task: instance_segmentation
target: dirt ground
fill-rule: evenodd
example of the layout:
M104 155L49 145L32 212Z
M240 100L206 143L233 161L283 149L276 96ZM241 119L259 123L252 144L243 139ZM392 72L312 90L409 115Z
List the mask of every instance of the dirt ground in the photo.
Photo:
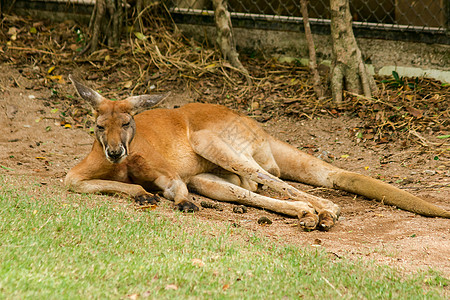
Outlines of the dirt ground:
M223 210L203 208L192 217L208 222L221 222L243 227L280 241L296 244L301 247L307 245L325 249L333 258L362 258L393 266L405 272L431 268L441 271L445 277L450 278L450 220L423 217L340 191L318 188L292 183L303 190L331 199L342 207L342 214L336 226L329 232L303 232L295 225L297 220L254 208L249 208L246 214L233 213L234 204L220 203ZM404 145L409 136L401 137L394 142L380 144L358 140L352 129L360 126L361 119L348 117L344 115L300 120L283 116L276 116L263 124L266 130L275 136L343 168L372 176L389 182L442 207L450 210L449 184L450 180L449 161L442 158L436 161L436 153L424 150L417 144ZM49 90L40 88L23 76L27 69L19 70L12 65L0 65L0 174L4 176L30 176L48 186L61 187L65 174L89 152L93 139L87 130L73 126L62 126L56 110L48 101L51 96ZM189 102L188 92L173 95L163 106L170 107ZM61 88L67 94L76 96L72 86L65 82ZM264 227L256 222L263 215L274 222ZM212 201L193 194L194 202ZM433 136L423 132L423 137L433 142ZM170 211L166 206L157 209ZM113 197L111 201L120 201Z

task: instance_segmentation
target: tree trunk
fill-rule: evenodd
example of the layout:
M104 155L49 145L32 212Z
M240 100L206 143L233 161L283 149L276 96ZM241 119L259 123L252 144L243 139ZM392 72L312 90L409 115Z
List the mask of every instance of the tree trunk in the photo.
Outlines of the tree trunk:
M100 43L105 43L111 47L118 47L120 44L120 38L122 31L123 19L124 11L126 3L125 0L96 0L96 2L91 17L89 28L91 38L84 50L77 56L80 56L86 53L91 53L97 50Z
M137 31L142 33L143 31L143 24L141 12L143 11L143 0L137 0L136 2L136 6L135 27Z
M230 62L232 66L240 70L247 80L248 84L252 84L252 82L248 72L239 60L235 45L234 37L232 31L232 27L230 14L227 8L227 0L213 0L216 27L217 31L217 42L224 58Z
M331 86L333 98L335 102L341 102L344 88L353 93L359 94L363 93L367 97L371 97L373 92L377 92L377 88L374 79L367 69L363 62L361 52L356 42L352 28L352 19L349 6L349 0L330 0L331 16L331 33L333 45L332 51L333 53L333 63L331 73Z
M309 50L309 66L313 76L313 87L317 97L320 99L323 98L324 94L320 79L319 72L318 74L315 46L311 31L309 20L308 11L307 4L308 6L308 0L300 0L301 4L301 11L303 19L305 34Z

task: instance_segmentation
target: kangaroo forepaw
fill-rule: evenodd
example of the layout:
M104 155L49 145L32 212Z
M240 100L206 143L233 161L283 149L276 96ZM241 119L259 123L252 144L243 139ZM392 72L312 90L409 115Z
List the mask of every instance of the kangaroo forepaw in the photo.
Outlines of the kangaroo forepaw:
M318 215L310 212L304 211L302 211L298 216L299 222L299 226L303 229L307 231L314 230L316 227L319 221L319 219Z
M178 204L177 205L179 210L183 212L194 212L199 211L199 208L193 203L189 201L185 201Z
M134 197L135 202L139 204L140 205L157 205L157 204L160 200L159 196L150 194L142 194L144 195L139 195Z
M322 211L324 212L319 213L319 223L317 227L317 229L324 231L327 231L331 229L335 224L337 220L337 216L336 215L332 213L327 211Z

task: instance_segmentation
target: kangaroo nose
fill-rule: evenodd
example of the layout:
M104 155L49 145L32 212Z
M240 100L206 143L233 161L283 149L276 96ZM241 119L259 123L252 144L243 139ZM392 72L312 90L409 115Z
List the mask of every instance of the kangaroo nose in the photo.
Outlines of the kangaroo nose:
M124 148L122 147L118 147L120 148L114 149L108 148L107 151L108 158L113 161L117 161L122 157L124 156L125 152Z

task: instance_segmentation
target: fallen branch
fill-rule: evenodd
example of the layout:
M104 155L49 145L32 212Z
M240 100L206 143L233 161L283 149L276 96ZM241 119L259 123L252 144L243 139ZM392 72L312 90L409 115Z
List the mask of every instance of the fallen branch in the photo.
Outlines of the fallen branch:
M423 146L428 147L431 145L437 146L448 145L448 144L443 143L439 143L431 142L426 139L422 136L416 131L411 129L409 132L410 133L418 138Z
M6 49L9 49L13 50L28 51L36 52L40 53L52 55L59 55L66 56L66 54L60 54L38 49L25 47L19 47L11 46Z

